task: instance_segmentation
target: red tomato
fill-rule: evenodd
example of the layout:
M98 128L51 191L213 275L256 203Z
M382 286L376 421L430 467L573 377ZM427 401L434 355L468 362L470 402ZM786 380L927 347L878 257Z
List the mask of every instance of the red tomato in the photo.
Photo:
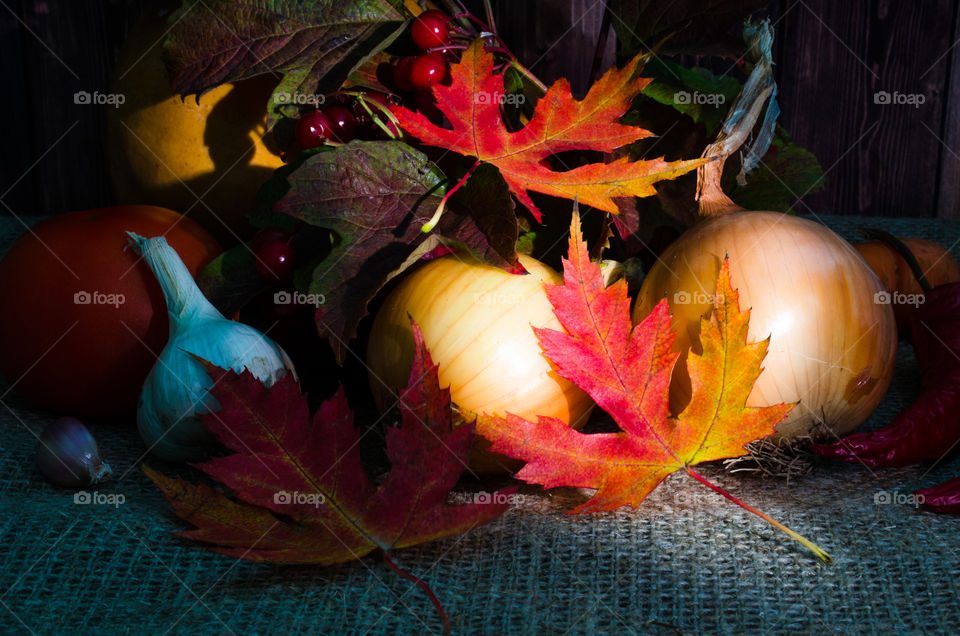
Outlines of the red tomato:
M40 406L60 414L133 420L141 386L168 338L168 320L162 291L147 266L128 245L127 230L149 237L164 234L194 276L222 250L214 239L196 222L165 208L133 205L67 213L44 220L18 240L0 262L0 370L16 392Z

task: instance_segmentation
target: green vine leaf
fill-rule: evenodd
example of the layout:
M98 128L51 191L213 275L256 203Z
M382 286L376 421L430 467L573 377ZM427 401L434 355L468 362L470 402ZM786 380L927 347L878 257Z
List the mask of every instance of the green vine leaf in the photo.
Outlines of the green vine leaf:
M704 123L708 137L714 136L725 118L729 107L740 91L741 85L737 79L728 75L718 77L708 70L700 67L690 69L667 59L657 57L650 60L643 69L645 75L655 80L643 90L643 94L688 116L696 123Z
M335 233L332 249L307 278L306 292L325 300L315 313L319 332L328 336L335 354L342 361L371 300L389 279L417 262L409 257L430 237L439 244L467 249L489 263L508 269L518 262L514 247L516 240L516 218L511 209L498 200L507 198L506 183L498 184L499 175L483 173L479 182L487 187L471 205L468 197L455 197L432 236L420 230L439 205L446 179L441 171L423 154L404 143L355 141L335 149L311 155L286 177L288 189L274 207L274 211Z
M293 0L219 0L207 3L186 2L170 19L172 27L163 51L173 90L182 95L200 94L219 85L267 73L299 79L298 83L288 80L283 82L285 90L295 93L312 94L328 74L336 70L340 80L332 82L338 86L369 51L400 27L405 18L399 9L400 0L350 0L334 2L301 2ZM358 52L356 48L365 42L368 50Z

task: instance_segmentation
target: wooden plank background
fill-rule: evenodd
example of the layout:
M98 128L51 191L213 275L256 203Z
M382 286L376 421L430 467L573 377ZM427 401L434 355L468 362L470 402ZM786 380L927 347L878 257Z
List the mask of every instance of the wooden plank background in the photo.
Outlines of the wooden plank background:
M947 102L951 48L956 40L956 0L927 0L920 2L875 1L782 0L777 17L777 80L781 91L782 122L799 144L811 149L825 168L827 189L804 200L811 210L821 213L858 213L882 216L957 216L960 211L955 200L938 207L939 180L945 155L950 156L944 144L946 123L959 115L960 101ZM918 106L877 103L876 95L880 92L905 95L923 94L925 102ZM953 178L942 186L948 191L960 186Z
M798 143L815 152L826 172L825 191L803 197L798 209L819 213L891 216L960 216L960 29L959 0L900 2L893 0L773 0L769 13L776 26L776 66L784 125ZM104 168L104 107L74 105L76 91L106 91L120 45L143 4L143 0L0 0L0 53L6 125L5 148L0 157L0 214L47 214L112 204L113 199ZM517 54L543 79L568 76L576 90L586 88L604 4L598 0L496 0L494 6L500 32ZM877 103L878 91L901 95L924 95L923 105Z

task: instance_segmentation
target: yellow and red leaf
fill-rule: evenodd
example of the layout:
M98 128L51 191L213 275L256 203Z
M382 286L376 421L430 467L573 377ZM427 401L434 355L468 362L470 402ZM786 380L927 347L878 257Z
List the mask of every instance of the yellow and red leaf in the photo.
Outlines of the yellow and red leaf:
M507 130L499 106L505 98L503 74L494 74L494 56L486 51L480 38L465 50L459 63L451 64L452 85L434 85L433 91L438 107L452 125L452 129L437 126L421 114L396 106L393 111L404 130L427 145L442 147L496 166L516 197L540 220L540 211L530 198L528 191L566 198L615 214L619 211L613 198L653 195L655 182L684 174L703 163L702 159L667 162L663 158L632 162L626 157L607 163L591 163L561 172L552 170L541 162L549 156L572 150L609 152L653 134L649 131L617 121L629 110L633 99L652 80L638 76L645 55L638 55L621 69L612 68L597 81L582 100L574 99L567 79L559 78L536 104L533 117L520 131Z
M623 279L605 288L599 266L591 261L580 231L579 216L574 214L563 285L546 287L563 331L535 329L545 354L557 367L558 374L576 383L613 417L622 432L584 435L553 418L540 418L537 424L509 414L506 418L484 416L478 424L480 433L493 443L492 450L526 461L517 477L546 487L567 486L595 488L597 493L573 512L591 512L638 505L670 473L706 461L746 454L745 444L773 433L775 426L793 406L747 407L746 402L759 373L768 342L747 343L748 312L739 309L739 296L730 281L729 263L725 260L719 275L714 314L701 325L702 355L691 354L689 365L694 394L688 407L676 417L670 417L668 401L670 378L676 360L667 302L663 301L635 328L630 320L630 303Z

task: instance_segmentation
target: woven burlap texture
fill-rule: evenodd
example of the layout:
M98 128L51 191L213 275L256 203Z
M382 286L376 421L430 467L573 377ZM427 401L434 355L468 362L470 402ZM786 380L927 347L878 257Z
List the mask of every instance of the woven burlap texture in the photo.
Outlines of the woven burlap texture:
M903 502L913 490L960 474L960 460L935 465L873 471L858 465L820 464L811 475L789 482L731 475L714 465L702 469L709 478L831 551L835 562L825 565L778 531L681 475L671 476L638 510L586 516L564 515L577 492L548 493L524 488L524 501L499 520L463 536L397 552L396 561L432 585L445 605L455 633L470 634L776 632L838 631L877 634L923 630L953 632L960 623L960 518L928 514L907 503L880 506L874 501L882 491ZM75 505L73 493L50 486L34 469L35 437L54 416L34 410L9 393L0 404L0 527L0 629L5 633L323 633L436 633L441 623L421 592L373 557L333 568L258 565L213 554L172 534L185 527L139 469L143 446L133 428L91 425L118 477L99 492L124 495L122 505ZM901 236L928 237L950 246L960 239L960 221L824 217L824 222L850 239L858 226L880 227ZM867 426L882 425L916 395L919 374L910 347L901 344L893 387ZM1 218L0 254L25 227L15 219ZM197 472L150 459L148 463L168 474L199 480Z

